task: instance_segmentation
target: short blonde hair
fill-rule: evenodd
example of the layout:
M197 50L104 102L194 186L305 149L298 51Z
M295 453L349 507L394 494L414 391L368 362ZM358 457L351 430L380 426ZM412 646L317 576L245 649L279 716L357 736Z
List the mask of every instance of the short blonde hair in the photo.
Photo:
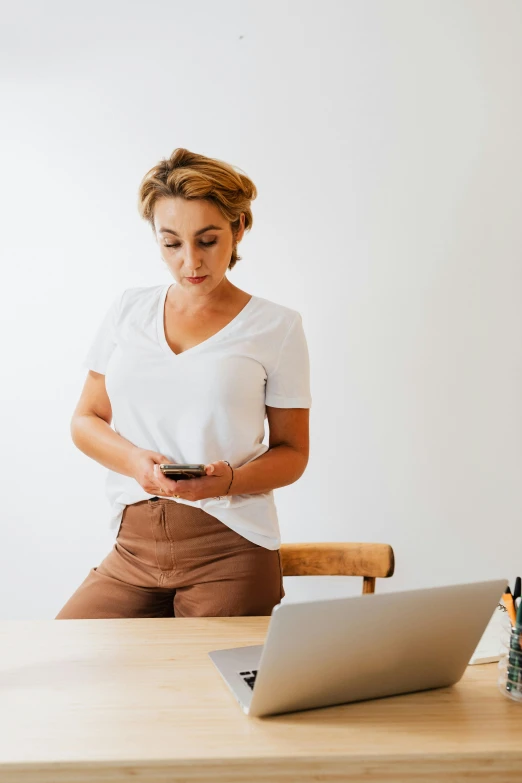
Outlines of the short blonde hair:
M250 230L253 224L251 201L257 197L257 190L251 179L228 163L191 152L184 148L176 148L168 159L163 159L146 173L140 184L139 189L138 207L141 217L149 222L154 232L154 207L156 200L162 197L181 197L187 199L206 199L215 205L230 224L233 236L235 236L240 227L240 213L245 213L245 230ZM237 253L237 246L235 242L228 269L232 269L241 258Z

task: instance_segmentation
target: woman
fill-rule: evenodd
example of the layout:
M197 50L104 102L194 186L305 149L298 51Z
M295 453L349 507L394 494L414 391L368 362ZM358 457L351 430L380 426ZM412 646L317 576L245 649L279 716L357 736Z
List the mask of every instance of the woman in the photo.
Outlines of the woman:
M71 423L72 440L80 450L109 469L106 488L112 511L110 528L118 531L113 549L87 576L55 619L127 617L268 615L284 596L280 554L280 534L272 490L296 482L307 466L309 447L309 356L299 312L240 290L225 275L240 260L236 245L253 223L251 203L258 193L252 181L227 163L180 149L146 173L139 190L139 214L149 222L174 284L127 288L114 299L83 362L89 373ZM205 476L177 482L162 475L159 463L205 463ZM263 444L265 417L269 426L269 445Z

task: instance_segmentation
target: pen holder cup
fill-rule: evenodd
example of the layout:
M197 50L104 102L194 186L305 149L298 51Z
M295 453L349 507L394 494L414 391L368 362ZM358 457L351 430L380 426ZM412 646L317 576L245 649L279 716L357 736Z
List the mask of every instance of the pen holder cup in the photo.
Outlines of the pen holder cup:
M501 656L498 666L499 672L498 682L498 687L502 694L511 699L522 704L522 628L511 627L502 631L500 639L502 647Z

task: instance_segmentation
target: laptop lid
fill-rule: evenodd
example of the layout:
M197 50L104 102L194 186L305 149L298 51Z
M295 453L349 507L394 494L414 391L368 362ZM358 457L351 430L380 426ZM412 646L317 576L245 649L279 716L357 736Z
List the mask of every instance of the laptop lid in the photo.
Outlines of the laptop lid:
M273 610L265 643L262 647L257 676L249 705L245 709L252 717L332 705L451 685L460 679L508 583L507 578L480 582L343 598L278 604ZM246 666L252 663L245 655Z

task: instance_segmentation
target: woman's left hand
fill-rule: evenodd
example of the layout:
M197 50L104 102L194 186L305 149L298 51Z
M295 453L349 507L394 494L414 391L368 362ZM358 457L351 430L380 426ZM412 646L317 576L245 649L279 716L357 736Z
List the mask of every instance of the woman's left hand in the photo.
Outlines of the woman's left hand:
M182 499L193 501L224 495L227 491L232 477L232 468L225 462L221 460L216 462L205 465L205 476L176 481L167 477L160 471L159 466L155 465L154 470L158 485L163 491L157 495L171 497L177 495Z

